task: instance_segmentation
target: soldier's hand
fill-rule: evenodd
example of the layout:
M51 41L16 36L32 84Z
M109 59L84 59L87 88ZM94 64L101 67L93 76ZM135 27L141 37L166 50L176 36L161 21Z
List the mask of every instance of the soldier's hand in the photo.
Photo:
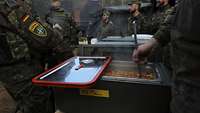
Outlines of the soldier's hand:
M156 46L157 46L158 43L157 40L153 39L148 42L139 46L138 47L138 48L134 50L132 57L134 62L140 64L141 64L145 63L147 58L150 54L151 53L153 48Z

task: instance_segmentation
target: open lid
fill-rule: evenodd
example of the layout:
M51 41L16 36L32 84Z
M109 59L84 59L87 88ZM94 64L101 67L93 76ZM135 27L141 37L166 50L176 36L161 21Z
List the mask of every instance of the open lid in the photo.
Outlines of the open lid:
M44 86L54 86L72 88L85 88L89 87L94 84L101 75L106 67L108 66L111 61L111 57L74 57L70 59L47 71L39 75L32 79L32 81L35 85L36 84Z

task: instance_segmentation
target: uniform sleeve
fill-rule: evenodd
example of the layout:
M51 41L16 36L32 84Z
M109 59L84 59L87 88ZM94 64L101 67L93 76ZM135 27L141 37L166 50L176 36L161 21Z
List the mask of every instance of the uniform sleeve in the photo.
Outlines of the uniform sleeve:
M30 47L39 51L46 51L50 49L56 48L59 44L63 42L63 36L59 30L58 29L54 29L48 24L44 21L43 20L34 18L31 12L25 12L25 9L22 7L15 10L16 14L18 14L18 20L20 24L18 25L21 27L17 27L18 29L19 34L23 39L29 46Z
M175 15L175 8L171 8L170 10L165 13L169 13L166 15L168 15L163 22L162 22L160 27L158 31L154 34L154 38L163 46L164 46L168 43L170 42L170 32L172 25Z
M139 33L144 33L144 34L148 33L148 29L147 31L148 26L148 22L145 17L144 15L143 17L142 15L141 20L140 27L141 25Z

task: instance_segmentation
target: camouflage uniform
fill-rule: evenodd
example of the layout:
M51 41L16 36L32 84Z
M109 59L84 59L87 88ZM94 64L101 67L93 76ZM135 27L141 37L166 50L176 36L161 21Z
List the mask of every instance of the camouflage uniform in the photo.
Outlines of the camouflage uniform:
M160 6L158 10L158 11L153 14L151 20L147 23L149 23L149 33L152 34L156 33L156 32L159 28L161 24L165 19L169 13L171 9L170 10L171 6L169 5L165 5L167 6Z
M200 10L198 6L200 2L195 0L191 1L185 0L181 0L177 5L173 11L167 17L156 34L154 36L162 46L166 45L169 42L171 42L171 60L173 68L173 75L172 94L172 98L171 107L172 113L199 113L200 111L199 107L200 103L199 94L200 96L200 75L199 77L200 70L199 72L200 62L199 58L200 56L200 41L198 37L200 36L199 26L199 22L200 16L198 11ZM186 16L184 15L192 15L190 16Z
M136 17L132 16L131 15L128 19L128 35L130 35L134 34L134 26L133 21L136 21L137 28L136 26L137 30L137 33L145 33L145 19L143 15L141 14L137 15Z
M111 13L107 10L103 10L102 17L105 16L107 17L107 20L102 20L100 24L100 26L97 32L97 36L101 41L102 38L106 38L107 36L111 36L115 35L115 27L112 21L110 20L109 20Z
M114 27L113 23L110 21L107 23L101 22L100 26L100 30L98 31L97 36L99 39L106 38L108 36L113 36L115 34Z
M61 26L62 30L61 30L64 37L64 39L68 47L69 48L64 51L69 54L66 55L66 54L63 57L63 54L57 54L52 56L49 60L51 63L51 65L57 64L57 63L67 59L73 56L73 55L72 51L74 50L76 45L78 45L78 34L79 30L71 15L65 12L63 8L59 8L57 9L52 7L46 17L46 21L52 26L56 24L59 24Z
M51 94L48 88L39 87L31 84L31 80L34 76L42 72L43 68L42 66L44 57L48 57L49 52L59 53L64 53L68 48L67 44L58 28L53 29L47 24L40 20L35 18L30 11L30 2L25 1L21 6L17 7L9 7L4 0L0 0L0 15L2 22L0 25L0 29L4 36L1 36L1 40L4 40L4 45L0 45L1 50L9 56L5 58L4 62L0 62L0 74L1 72L0 80L4 83L6 88L11 95L17 103L17 110L21 113L51 113L53 108L52 102L50 100Z
M149 33L152 34L156 33L156 31L160 28L161 24L169 14L173 8L174 7L172 7L168 4L169 5L161 6L160 6L158 10L152 17L150 22L148 23L150 24L149 29ZM170 61L170 55L168 54L170 51L170 44L171 46L170 42L168 45L163 48L159 48L161 49L156 51L158 52L156 53L158 61L161 62L163 62L165 66L166 66L170 73L171 73L172 69Z
M133 34L134 34L134 25L133 23L135 20L136 24L137 33L146 33L146 29L145 31L146 27L145 23L146 25L145 18L139 11L137 12L140 13L136 16L135 16L131 13L130 17L128 19L128 34L129 36ZM137 7L140 8L141 2L140 0L130 0L128 1L128 5L138 4L137 5L139 6ZM138 9L136 9L138 10L140 10Z
M63 33L65 38L69 38L68 40L70 41L68 42L72 44L70 45L77 45L78 43L78 39L77 35L79 31L78 30L78 26L77 28L76 24L73 19L71 15L71 14L65 12L63 8L55 9L56 8L51 8L50 12L48 13L46 17L46 21L52 25L57 24L59 24L63 29Z

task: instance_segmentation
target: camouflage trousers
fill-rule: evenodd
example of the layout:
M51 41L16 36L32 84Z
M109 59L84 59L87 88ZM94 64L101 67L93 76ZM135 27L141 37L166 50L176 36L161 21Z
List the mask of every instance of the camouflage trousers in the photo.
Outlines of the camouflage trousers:
M32 77L33 77L42 71L35 65L31 63L19 63L17 64L16 64L8 66L1 66L0 69L1 77L0 75L0 80L8 91L12 97L13 97L17 104L17 107L16 112L23 113L52 113L52 108L51 93L49 89L33 85L31 81Z
M200 102L200 79L199 81L195 83L194 81L182 80L175 80L172 87L172 94L171 109L172 113L200 113L200 106L199 108Z

